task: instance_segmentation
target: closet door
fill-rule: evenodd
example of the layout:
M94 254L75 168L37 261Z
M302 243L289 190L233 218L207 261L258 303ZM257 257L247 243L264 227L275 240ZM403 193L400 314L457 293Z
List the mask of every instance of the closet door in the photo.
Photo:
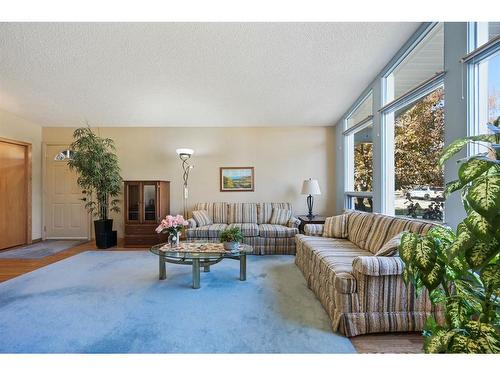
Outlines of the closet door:
M0 140L0 245L0 249L26 244L28 241L27 235L28 225L28 204L27 200L28 178L28 151L27 146Z

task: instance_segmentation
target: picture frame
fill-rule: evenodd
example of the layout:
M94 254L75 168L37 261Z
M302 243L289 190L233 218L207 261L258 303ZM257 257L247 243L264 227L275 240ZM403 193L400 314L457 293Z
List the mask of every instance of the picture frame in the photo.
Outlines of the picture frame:
M254 167L220 167L220 192L253 192L255 188L254 185L255 178L254 177Z

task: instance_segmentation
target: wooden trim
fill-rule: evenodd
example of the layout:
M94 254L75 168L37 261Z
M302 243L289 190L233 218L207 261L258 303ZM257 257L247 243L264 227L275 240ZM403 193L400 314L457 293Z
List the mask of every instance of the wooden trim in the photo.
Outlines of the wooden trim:
M25 214L26 220L26 244L32 244L32 144L28 142L21 141L0 137L0 142L8 143L23 146L25 147L25 166L26 184L25 188L26 196L26 210Z
M220 167L220 173L219 177L220 187L220 192L254 192L255 190L255 168L253 167ZM252 185L251 189L241 189L233 190L223 189L223 181L222 183L223 177L223 170L227 170L225 169L250 169L251 171L252 181Z

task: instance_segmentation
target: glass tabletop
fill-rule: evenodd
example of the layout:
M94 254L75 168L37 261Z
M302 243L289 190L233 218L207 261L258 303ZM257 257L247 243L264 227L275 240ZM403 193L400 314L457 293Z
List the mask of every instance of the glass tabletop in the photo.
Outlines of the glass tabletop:
M188 259L192 259L196 258L203 259L218 259L222 257L232 257L239 256L243 254L248 254L253 252L252 246L245 244L240 244L240 245L237 251L229 251L225 250L222 243L218 242L211 242L203 241L189 240L187 241L181 241L177 247L172 247L167 243L162 243L155 245L150 248L151 252L159 256L171 258Z

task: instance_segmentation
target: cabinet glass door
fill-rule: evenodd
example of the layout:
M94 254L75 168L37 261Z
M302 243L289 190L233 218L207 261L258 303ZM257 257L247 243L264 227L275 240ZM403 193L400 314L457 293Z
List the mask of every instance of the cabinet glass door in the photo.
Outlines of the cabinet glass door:
M127 186L127 217L128 221L139 221L140 217L140 188L139 190L140 185L138 183L132 184L129 183Z
M144 216L143 221L151 221L156 222L157 218L157 203L156 184L143 184L143 194Z

